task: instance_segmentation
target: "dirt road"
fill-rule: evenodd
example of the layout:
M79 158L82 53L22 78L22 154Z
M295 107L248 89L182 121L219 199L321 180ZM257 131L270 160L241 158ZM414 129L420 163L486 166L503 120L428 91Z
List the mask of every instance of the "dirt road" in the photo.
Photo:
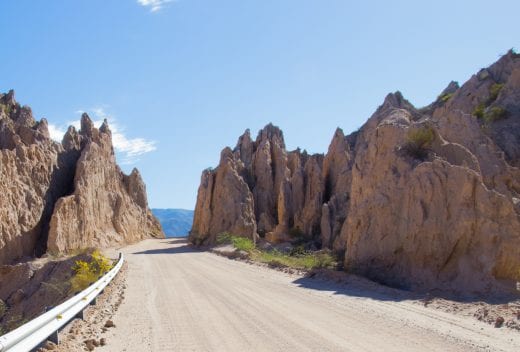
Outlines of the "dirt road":
M183 240L167 239L163 240L147 240L124 249L129 266L125 299L114 317L115 328L107 332L107 345L95 350L116 351L400 351L520 351L520 333L503 328L497 329L473 319L429 309L405 300L376 295L372 292L282 273L274 270L227 259L210 253L194 251Z

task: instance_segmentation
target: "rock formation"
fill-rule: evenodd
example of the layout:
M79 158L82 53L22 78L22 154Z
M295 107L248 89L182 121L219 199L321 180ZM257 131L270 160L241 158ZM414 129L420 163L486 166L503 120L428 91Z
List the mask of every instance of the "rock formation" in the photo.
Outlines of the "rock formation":
M272 125L265 126L254 143L247 130L234 149L223 152L226 156L215 170L205 171L199 192L191 238L196 243L211 243L219 232L228 231L253 238L260 236L271 242L285 241L303 237L322 247L330 248L343 257L345 269L394 286L416 289L450 288L466 292L511 287L520 278L520 104L520 56L511 51L491 66L479 72L461 87L455 82L450 83L435 102L418 110L398 92L388 95L383 103L359 131L345 137L340 128L336 131L326 155L308 155L299 151L286 152L282 132ZM227 179L216 176L232 169L233 183L223 184ZM225 224L248 223L247 232ZM215 189L233 191L215 197Z
M66 258L35 260L9 265L0 265L0 333L5 333L45 312L46 308L58 305L74 295L71 284L71 279L74 274L73 268L76 260L91 261L91 256L85 252L79 255Z
M9 263L17 259L42 255L48 250L58 252L81 248L100 246L136 241L149 236L162 236L160 225L148 209L145 187L136 169L130 176L124 175L116 164L112 144L110 131L106 122L98 129L94 127L92 122L86 114L82 115L80 132L70 127L60 144L50 140L47 120L35 121L30 108L15 102L14 91L0 96L0 264Z
M322 171L323 159L321 155L310 156L305 152L298 151L286 152L282 131L269 123L259 134L255 142L251 140L249 129L240 138L234 150L226 148L222 151L220 163L216 170L204 170L199 188L193 226L190 237L195 243L211 243L219 233L228 231L255 239L259 236L264 237L273 242L288 240L292 235L305 234L311 236L319 234L323 185Z

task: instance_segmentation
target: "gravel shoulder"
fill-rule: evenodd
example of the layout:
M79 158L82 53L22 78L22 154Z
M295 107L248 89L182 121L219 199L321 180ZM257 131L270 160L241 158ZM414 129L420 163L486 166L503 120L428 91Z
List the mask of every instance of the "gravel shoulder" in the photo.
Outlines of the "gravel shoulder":
M105 346L96 347L96 351L344 351L520 351L520 333L514 329L496 328L466 314L461 314L418 301L402 292L385 288L363 279L336 280L305 277L300 274L283 272L222 257L211 253L194 250L182 239L144 240L122 249L127 259L126 281L114 295L117 301L125 297L109 315L92 318L98 323L97 328L83 322L84 328L92 330L96 339L104 338ZM78 350L86 350L84 340L90 337L75 329ZM106 318L114 321L115 327L102 330ZM60 350L73 351L72 347L65 348L60 344Z

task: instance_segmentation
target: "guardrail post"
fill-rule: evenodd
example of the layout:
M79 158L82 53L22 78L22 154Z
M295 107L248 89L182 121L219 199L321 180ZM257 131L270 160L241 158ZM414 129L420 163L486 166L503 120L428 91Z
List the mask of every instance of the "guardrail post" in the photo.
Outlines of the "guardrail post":
M84 310L81 310L76 316L76 318L83 320L84 320Z
M89 304L92 305L96 305L97 303L97 295L96 298L95 296Z
M58 331L55 331L53 334L48 337L48 340L58 345L59 344L59 340Z

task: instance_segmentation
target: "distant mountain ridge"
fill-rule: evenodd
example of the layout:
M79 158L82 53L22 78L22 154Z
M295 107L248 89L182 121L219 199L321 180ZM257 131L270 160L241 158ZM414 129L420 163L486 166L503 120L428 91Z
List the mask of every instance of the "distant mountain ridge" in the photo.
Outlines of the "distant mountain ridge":
M168 237L178 237L187 236L192 227L194 212L193 210L179 209L159 209L155 208L157 209L152 209L152 213L158 218L163 228L164 233Z

